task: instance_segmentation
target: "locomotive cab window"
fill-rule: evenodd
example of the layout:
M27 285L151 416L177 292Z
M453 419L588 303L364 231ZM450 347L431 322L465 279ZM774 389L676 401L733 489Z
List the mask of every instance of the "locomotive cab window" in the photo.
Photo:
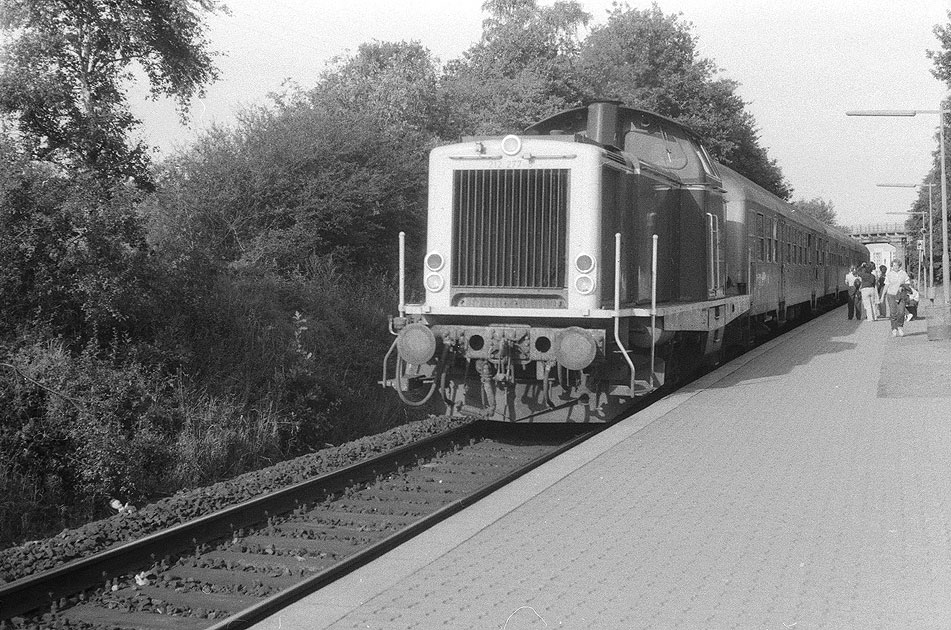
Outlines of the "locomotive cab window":
M699 178L699 157L695 156L692 144L679 128L662 125L654 119L644 116L632 123L624 138L624 150L634 155L639 159L663 168L681 171L684 178Z
M697 145L698 153L703 169L707 174L719 179L721 178L713 160L709 155L704 145L699 144Z
M701 170L701 158L697 147L680 128L672 127L666 129L668 141L670 160L670 167L678 170L683 178L695 180L700 178Z
M624 151L633 154L639 159L649 163L666 168L669 164L667 142L662 129L652 119L644 118L631 126L630 130L625 134L624 145Z

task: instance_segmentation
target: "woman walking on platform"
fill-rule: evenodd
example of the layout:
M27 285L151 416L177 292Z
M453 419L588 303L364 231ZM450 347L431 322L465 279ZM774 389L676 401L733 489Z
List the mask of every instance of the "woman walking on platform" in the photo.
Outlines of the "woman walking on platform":
M876 285L876 279L871 271L875 266L871 263L865 263L860 266L859 275L861 282L860 289L862 304L862 308L865 312L867 321L873 321L877 319L876 313L878 312Z
M883 299L887 305L890 316L892 336L904 336L903 328L905 321L905 314L904 303L899 303L898 297L901 287L909 285L910 281L908 274L902 268L902 262L895 260L886 275L883 293Z

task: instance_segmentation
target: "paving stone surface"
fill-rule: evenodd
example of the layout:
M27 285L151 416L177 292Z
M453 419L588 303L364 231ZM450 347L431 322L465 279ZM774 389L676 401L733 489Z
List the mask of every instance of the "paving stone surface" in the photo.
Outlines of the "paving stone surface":
M480 516L481 502L442 529L423 536L387 563L370 566L260 628L396 629L685 628L840 629L951 628L951 367L951 343L927 341L924 321L909 321L904 338L891 338L888 322L849 322L840 308L775 341L770 348L679 393L675 403L648 420L632 418L626 434L532 490L494 514Z

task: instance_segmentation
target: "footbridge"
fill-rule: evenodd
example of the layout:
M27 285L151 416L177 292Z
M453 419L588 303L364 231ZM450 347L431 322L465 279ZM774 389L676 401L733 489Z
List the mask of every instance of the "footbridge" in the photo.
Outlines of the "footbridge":
M871 224L857 225L844 228L852 237L869 247L873 260L878 264L888 264L888 256L880 253L882 248L875 245L890 245L895 248L894 259L901 261L907 266L911 263L910 257L915 257L916 242L913 235L909 233L904 223L875 223Z

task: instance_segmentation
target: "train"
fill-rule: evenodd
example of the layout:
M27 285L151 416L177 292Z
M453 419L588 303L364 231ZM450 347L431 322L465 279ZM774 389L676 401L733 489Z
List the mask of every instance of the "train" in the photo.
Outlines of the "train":
M641 396L678 381L706 364L716 364L732 351L750 347L759 334L846 300L845 276L850 266L868 261L868 250L860 242L804 213L728 167L713 160L696 133L673 119L604 99L551 116L514 135L462 138L460 142L433 149L429 161L426 244L422 265L423 300L406 304L405 236L400 236L399 313L390 319L394 341L383 360L382 386L393 388L406 405L436 405L444 413L508 422L604 422Z

